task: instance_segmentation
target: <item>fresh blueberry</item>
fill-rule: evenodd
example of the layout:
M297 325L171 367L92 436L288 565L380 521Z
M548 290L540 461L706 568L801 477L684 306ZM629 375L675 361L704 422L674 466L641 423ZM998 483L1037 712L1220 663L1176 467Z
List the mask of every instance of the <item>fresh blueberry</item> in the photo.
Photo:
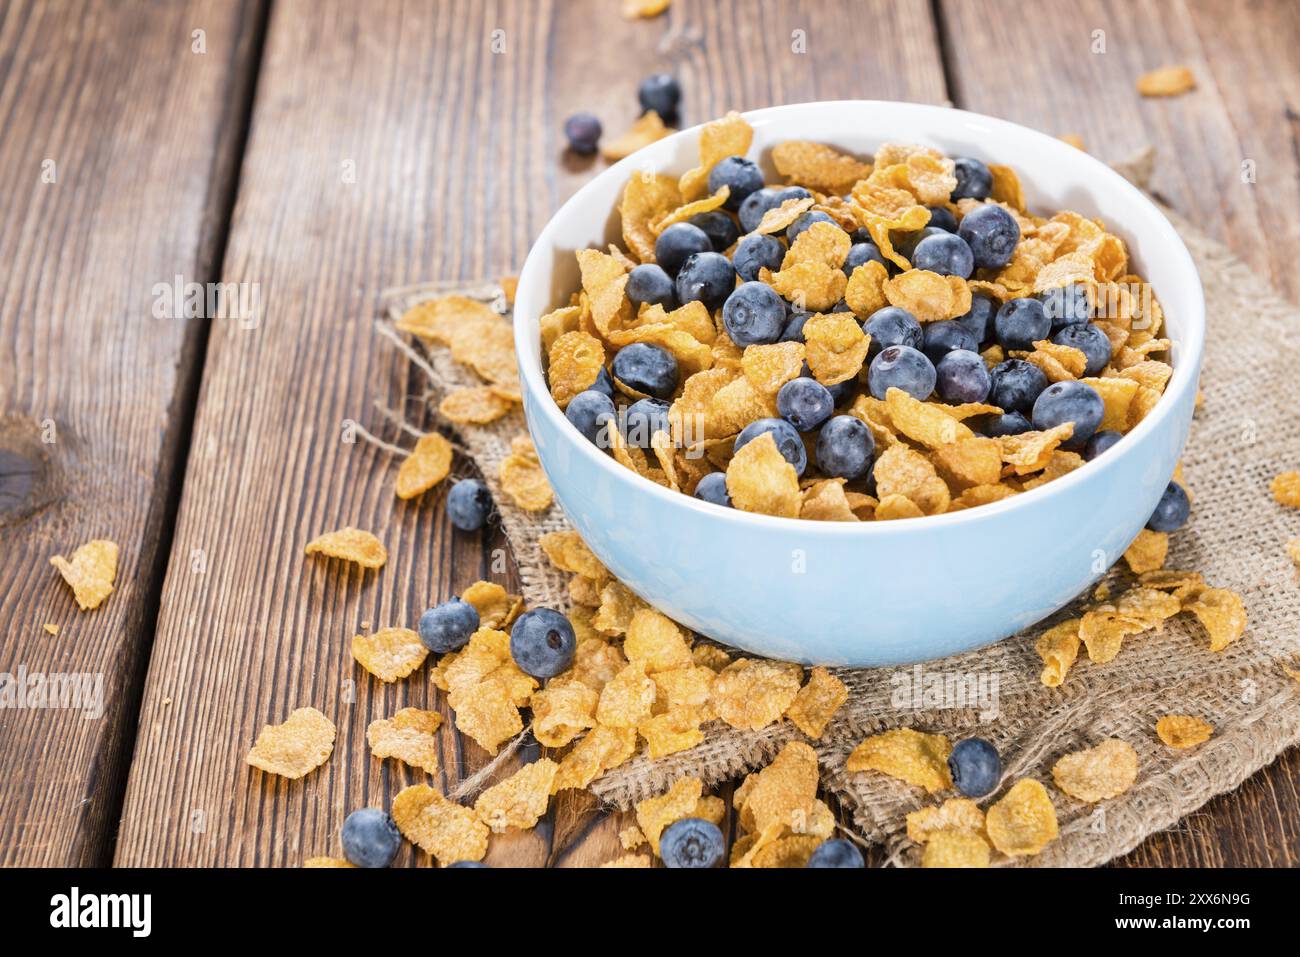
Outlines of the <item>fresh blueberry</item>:
M711 312L721 306L735 287L735 270L730 261L721 254L709 251L695 253L687 258L677 275L675 289L678 302L684 304L693 301L702 301Z
M864 242L855 242L850 248L848 255L842 268L845 274L850 276L857 267L869 261L876 261L887 267L887 263L874 242L866 241Z
M652 436L657 432L669 430L668 414L670 406L668 402L655 398L643 398L629 406L624 415L624 436L629 445L645 449L650 448Z
M465 645L480 626L480 617L476 608L459 598L453 598L423 612L418 623L418 633L423 644L434 653L444 653L457 650Z
M835 406L840 407L857 394L857 381L854 377L835 384L826 386L831 395ZM801 375L805 377L811 377L807 371L805 362L805 372Z
M864 858L857 846L847 839L830 839L819 845L810 856L805 867L814 868L865 869Z
M1013 411L1000 414L991 415L984 424L982 431L986 436L993 437L1016 435L1033 430L1032 424L1021 412Z
M510 637L510 653L516 664L526 673L536 678L550 678L568 669L573 662L577 642L573 627L562 614L547 608L537 608L523 613L513 624Z
M733 265L736 272L742 280L748 282L757 280L760 269L765 267L773 271L779 270L786 250L779 241L770 236L750 233L741 239L733 256Z
M607 368L602 365L596 379L589 389L604 394L612 399L614 396L614 385Z
M724 208L734 211L738 210L741 204L749 195L762 188L764 184L762 171L756 163L742 156L728 156L716 163L710 172L708 178L708 189L710 194L715 194L724 186L729 187L729 195L724 204Z
M927 235L916 245L910 258L914 267L943 275L952 275L965 279L969 278L974 268L974 257L968 245L961 237L948 232Z
M1036 298L1043 303L1046 314L1052 321L1053 331L1068 325L1087 323L1092 316L1092 306L1086 286L1079 284L1070 285L1049 290L1039 294Z
M818 434L816 449L817 465L821 472L830 477L854 480L866 474L872 463L875 449L874 439L869 428L858 418L848 415L839 415L827 420Z
M628 297L634 305L645 303L662 305L666 310L672 310L675 306L673 280L660 265L647 263L636 266L629 273L625 290Z
M782 201L778 198L781 190L770 187L764 187L749 194L740 205L738 213L741 229L750 234L759 224L764 214L769 210L778 207Z
M807 465L807 452L803 441L793 425L782 418L772 417L755 420L748 425L736 436L733 447L733 454L751 441L770 432L779 452L795 468L797 475L803 475Z
M1187 521L1190 511L1190 502L1185 490L1179 483L1171 481L1162 495L1146 525L1148 529L1158 532L1172 532L1182 527Z
M446 866L449 868L475 868L490 869L490 866L480 861L472 861L465 860L452 863Z
M473 478L466 478L456 482L449 491L446 501L446 513L453 526L463 531L472 532L482 528L492 511L493 503L490 492L481 480Z
M893 243L895 250L906 258L911 259L917 247L923 240L936 236L945 236L950 234L940 228L931 226L926 226L916 231L894 234Z
M954 786L962 794L971 798L979 798L990 794L998 785L1002 772L1000 757L995 747L989 742L981 738L968 738L960 741L954 746L947 761Z
M772 287L760 281L750 281L737 286L726 299L722 312L725 328L732 341L739 346L775 343L780 339L788 317L786 303Z
M925 324L923 328L923 341L922 350L933 363L938 363L944 355L955 350L978 352L978 343L973 335L963 326L954 320L942 320Z
M958 234L970 246L974 259L976 268L1000 268L1010 262L1020 238L1019 225L1011 214L1000 206L988 204L971 211L961 221Z
M852 309L845 300L840 300L830 310L831 313L852 313Z
M812 194L807 188L795 185L791 185L777 189L777 204L778 206L791 199L797 200L802 199L812 198Z
M983 343L987 340L990 326L998 309L998 302L986 294L977 292L972 295L971 309L963 315L953 320L968 330L978 343Z
M950 210L943 206L930 206L926 208L931 215L927 225L955 234L958 230L958 223L956 218Z
M714 868L722 861L725 853L725 840L718 826L702 818L689 817L675 821L664 830L660 838L660 856L667 868Z
M1089 438L1084 448L1083 457L1089 461L1095 459L1114 445L1123 437L1121 432L1111 430L1097 431L1093 436Z
M1096 325L1086 322L1082 324L1072 324L1061 327L1051 338L1054 343L1075 348L1083 352L1087 360L1085 376L1097 376L1110 362L1112 355L1112 346L1109 337Z
M804 311L792 311L787 321L779 341L786 342L805 342L804 331L804 326L812 314Z
M350 863L363 868L384 868L391 863L401 846L401 834L390 815L377 808L362 808L351 813L345 820L341 830L341 840L344 856Z
M787 228L786 235L787 240L792 244L801 233L816 223L823 222L838 226L834 219L826 213L821 211L806 211Z
M739 230L734 220L727 214L716 210L697 214L687 221L709 235L714 252L724 252L734 244L739 236Z
M615 355L612 365L612 374L615 379L634 390L656 398L669 399L678 385L679 373L677 361L671 353L661 347L648 343L632 343L620 349Z
M712 251L713 247L708 235L698 227L687 223L676 223L667 227L659 236L655 244L655 257L659 266L670 275L676 275L687 258L694 253Z
M890 387L900 388L916 399L924 401L934 390L936 382L936 371L930 360L921 352L914 348L902 344L884 348L870 364L868 372L868 383L871 394L878 399L884 400Z
M1071 437L1066 445L1071 448L1083 448L1086 442L1098 428L1104 413L1103 400L1093 387L1078 381L1061 381L1048 386L1034 402L1031 418L1034 428L1043 431L1070 421L1074 427Z
M875 311L863 324L863 331L870 336L869 359L874 359L882 350L891 346L901 345L920 350L925 339L921 325L911 313L899 307L887 306Z
M707 474L700 479L696 486L694 495L701 500L726 507L731 507L731 500L727 490L725 472L716 471Z
M784 384L777 393L777 409L780 415L800 432L808 432L815 429L828 419L834 411L835 401L829 389L812 378L799 377Z
M949 352L940 359L936 366L937 391L944 402L951 404L981 403L986 399L991 386L991 377L983 359L977 352L958 349Z
M954 173L958 183L949 197L954 202L963 198L970 198L980 200L986 199L991 194L993 182L990 169L981 161L967 157L959 157L954 159Z
M1009 300L999 308L994 321L995 334L998 342L1007 350L1033 350L1033 342L1049 338L1051 323L1044 310L1042 303L1032 298L1018 298Z
M1022 359L1008 359L995 366L991 371L991 387L988 401L1005 412L1019 412L1026 415L1031 412L1035 401L1049 383L1045 374L1035 366Z
M602 131L602 126L598 118L589 112L579 112L569 117L564 123L564 132L570 147L576 153L582 155L590 155L595 153Z
M638 97L643 111L654 111L667 123L671 125L675 123L681 97L681 89L677 80L669 74L655 74L645 78L641 83L638 90Z

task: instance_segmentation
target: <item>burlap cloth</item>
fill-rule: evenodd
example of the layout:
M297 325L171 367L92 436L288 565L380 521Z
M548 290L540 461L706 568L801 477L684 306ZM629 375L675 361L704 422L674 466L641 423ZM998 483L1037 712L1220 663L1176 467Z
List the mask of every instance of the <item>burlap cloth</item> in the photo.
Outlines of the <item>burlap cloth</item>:
M1204 403L1196 416L1183 464L1193 502L1192 520L1173 537L1167 567L1201 571L1209 583L1241 592L1251 620L1244 638L1221 653L1209 653L1207 638L1189 614L1172 619L1162 633L1128 639L1120 656L1108 665L1091 665L1083 654L1060 689L1043 687L1033 641L1056 617L990 648L914 667L837 671L851 695L817 743L825 788L837 795L865 840L884 843L891 862L915 864L918 851L902 835L905 813L936 800L883 774L845 772L846 756L868 733L909 726L958 738L976 734L992 740L1006 762L1004 784L1028 775L1047 782L1060 819L1061 838L1028 864L1090 867L1126 852L1152 833L1169 827L1219 793L1232 789L1300 738L1300 687L1282 668L1300 658L1300 584L1284 543L1300 533L1300 513L1277 506L1267 492L1271 477L1300 463L1300 402L1296 401L1294 361L1300 314L1233 254L1166 209L1197 263L1205 289L1208 332L1202 384ZM481 384L440 349L414 344L393 329L392 322L417 301L455 291L506 307L496 283L442 283L392 290L384 298L376 328L399 348L394 374L377 405L399 434L416 435L422 422L436 421L436 399L449 388ZM714 786L761 766L799 732L786 721L753 733L712 722L701 746L654 761L640 755L592 784L598 797L620 808L663 791L679 776L694 775ZM540 535L570 527L557 505L542 514L521 512L501 495L496 474L512 437L526 428L519 410L489 426L450 429L484 477L496 499L529 605L568 608L567 576L554 571L537 546ZM1139 754L1140 777L1128 793L1097 805L1086 805L1050 786L1050 768L1059 756L1113 735L1130 742ZM997 683L996 714L937 706L904 691L916 685L917 674ZM1213 739L1187 752L1168 749L1154 734L1155 719L1168 713L1197 715L1214 723ZM1150 167L1149 156L1120 170L1142 186ZM1109 575L1121 582L1127 573L1117 566ZM378 439L377 443L400 453L404 448Z

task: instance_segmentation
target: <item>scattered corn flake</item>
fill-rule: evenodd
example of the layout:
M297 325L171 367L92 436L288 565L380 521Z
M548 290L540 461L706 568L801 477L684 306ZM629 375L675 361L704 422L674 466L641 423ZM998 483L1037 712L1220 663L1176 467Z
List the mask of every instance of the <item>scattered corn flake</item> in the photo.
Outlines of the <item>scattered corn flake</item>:
M612 728L599 725L586 734L563 758L552 786L553 790L585 788L600 775L628 760L636 751L638 736L635 728Z
M726 486L734 506L745 511L794 518L798 516L802 500L799 489L798 476L793 466L781 455L771 434L765 433L746 444L733 456L726 470Z
M874 511L874 518L878 521L883 521L924 517L926 513L910 499L900 494L882 495Z
M807 364L815 379L825 385L834 385L854 378L861 370L869 350L870 336L863 333L861 325L851 314L830 313L811 316L805 323L803 329L806 345ZM800 236L796 244L815 228L815 225Z
M1143 528L1125 552L1123 557L1133 573L1139 575L1162 568L1166 560L1169 544L1168 533L1158 532Z
M989 844L979 834L964 830L939 830L932 835L922 855L921 864L922 868L984 868L989 866L990 854Z
M1080 636L1081 618L1072 618L1058 624L1042 634L1036 642L1036 650L1044 664L1041 679L1042 684L1048 687L1057 687L1062 684L1068 671L1076 660L1081 641Z
M326 856L307 858L302 865L305 868L355 868L356 866L345 859Z
M613 860L601 864L600 868L650 868L654 865L652 859L649 855L624 854Z
M1277 475L1270 484L1270 490L1273 497L1279 504L1300 509L1300 471L1286 471Z
M628 626L623 648L629 661L643 661L648 674L692 667L693 661L690 650L682 631L675 623L654 609L646 607L635 612Z
M513 306L517 292L518 280L518 276L503 276L499 281L503 297L507 305Z
M786 712L786 717L807 736L814 739L820 738L830 720L848 698L848 687L825 668L817 667L812 669L807 683L799 692Z
M524 606L524 600L521 596L509 594L504 587L496 583L480 580L469 586L461 595L461 599L475 608L479 616L479 628L505 630L522 611Z
M368 569L379 569L385 564L387 557L386 549L373 534L351 527L345 528L319 536L307 545L305 551L307 555L319 554L352 562Z
M791 140L779 143L772 148L771 159L779 174L793 182L820 193L839 195L848 193L857 182L871 175L872 165L824 144L806 141Z
M449 421L456 424L471 424L478 425L487 424L504 416L512 409L514 403L498 394L496 386L483 386L458 389L445 396L439 405L439 412Z
M703 796L690 816L702 819L719 826L721 825L726 813L726 804L721 798L714 796Z
M659 855L659 839L665 829L673 823L690 815L702 797L703 786L698 778L684 777L679 779L661 796L644 800L636 804L635 811L638 825L655 854Z
M642 171L631 175L625 188L619 209L622 222L622 235L626 244L642 263L655 263L654 247L657 234L651 224L682 204L676 177Z
M909 269L886 281L882 287L884 295L890 304L904 309L913 314L917 320L923 323L956 318L970 311L972 298L971 291L962 277L940 275L930 271L918 269Z
M1038 780L1022 779L1010 788L1002 798L989 807L986 813L986 830L991 843L997 850L1009 856L1025 856L1038 854L1058 836L1058 824L1054 807L1045 787Z
M955 511L999 501L1017 494L1017 490L1008 485L1000 484L977 485L964 490L957 498L953 499L947 511Z
M429 652L421 641L417 632L405 628L389 627L368 635L360 634L353 636L351 644L351 653L355 660L370 673L385 682L393 682L410 674L423 664Z
M595 713L600 693L577 678L562 675L550 680L543 689L534 692L529 702L533 717L532 726L534 736L543 747L558 748L570 743L582 732L596 725Z
M654 110L649 110L636 120L628 131L616 138L605 142L600 149L602 154L607 160L616 161L625 158L638 150L672 134L674 130L666 126L660 116Z
M741 361L742 372L756 390L761 393L775 395L783 385L800 375L805 356L805 344L796 342L779 342L771 344L751 345L745 348Z
M391 718L378 719L370 723L367 729L367 740L372 754L379 759L394 758L430 774L436 774L438 769L438 745L436 733L442 722L442 716L436 712L407 707L400 710Z
M421 784L407 787L397 794L392 803L391 816L404 837L431 855L444 867L462 861L480 861L486 855L489 831L472 810L450 801L432 787Z
M653 760L696 746L705 739L701 727L703 716L700 710L687 705L644 719L638 726L639 733L647 742L648 756Z
M1214 730L1213 725L1197 717L1186 715L1165 715L1156 721L1156 732L1161 741L1170 748L1179 749L1187 749L1203 743L1211 738Z
M709 710L713 683L717 673L705 666L693 664L689 666L667 671L662 671L652 675L657 689L656 710L672 711L684 708L696 709L703 713Z
M246 759L247 763L265 772L291 779L298 779L325 763L332 753L336 734L335 726L325 715L315 708L307 707L294 710L281 725L264 725Z
M68 585L72 587L78 607L82 610L94 610L112 593L116 574L119 552L118 544L108 540L93 540L75 549L70 562L61 555L52 556L49 563L56 567Z
M1195 593L1183 607L1194 614L1210 637L1210 650L1214 652L1222 651L1241 637L1247 625L1247 615L1241 595L1230 590L1217 588L1204 588Z
M1138 772L1138 756L1130 744L1118 738L1109 738L1094 747L1064 755L1052 768L1053 781L1061 791L1079 800L1094 803L1115 797L1128 791L1136 780Z
M927 843L933 835L939 832L963 831L977 835L983 835L985 828L985 814L974 801L967 797L949 798L941 805L923 807L906 815L907 838L918 844Z
M824 839L818 836L795 834L777 839L757 849L751 860L751 866L755 868L804 868L812 854Z
M989 164L988 168L992 176L992 186L990 194L990 198L996 202L1003 203L1023 213L1026 208L1023 190L1018 175L1012 167L998 164Z
M758 730L778 721L794 701L799 692L802 668L796 664L768 660L740 658L719 672L712 686L712 703L715 714L732 727L742 730Z
M1162 568L1142 573L1138 577L1139 584L1144 587L1170 592L1181 601L1190 598L1205 585L1203 576L1198 572Z
M847 278L841 269L819 261L805 261L783 266L779 272L771 273L764 268L760 273L760 279L768 282L774 290L797 307L813 313L831 309L843 296L847 286ZM835 227L836 229L847 238L847 234Z
M542 511L550 507L553 500L553 494L530 440L525 436L519 436L512 441L512 453L502 460L499 467L499 480L504 491L510 495L516 506L526 511Z
M522 719L517 705L507 685L501 680L488 680L459 690L453 688L448 694L448 703L454 708L456 729L474 740L489 754L495 755L502 744L523 730ZM464 659L463 654L458 662Z
M622 9L622 14L625 19L633 20L638 18L647 19L657 17L669 8L672 0L623 0Z
M846 763L847 770L854 772L872 770L881 772L933 793L953 787L947 763L952 747L946 736L939 734L926 734L907 727L885 731L868 737L851 752Z
M641 830L637 825L633 824L620 831L618 835L620 844L624 850L631 851L647 843L645 836Z
M739 113L732 111L725 116L705 124L701 129L699 140L699 165L683 174L679 181L679 188L685 202L697 199L706 191L709 173L718 162L729 156L745 156L752 144L753 129Z
M1146 97L1169 96L1176 96L1193 90L1196 85L1195 77L1189 67L1183 66L1167 66L1150 71L1139 76L1136 85L1139 94Z
M613 728L633 728L650 717L656 696L656 687L653 681L647 674L645 661L631 660L622 670L606 683L601 691L596 712L597 722L603 726Z
M628 272L623 262L617 258L595 249L586 249L576 252L580 270L582 285L590 311L590 324L597 334L606 338L615 330L625 328L632 316L632 306L625 293L628 277Z
M507 778L484 790L475 801L474 810L480 820L494 833L502 833L511 828L526 830L533 828L546 812L553 782L559 767L556 761L543 757L520 768Z
M45 623L43 626L43 630L48 634L52 636L57 636L59 633L59 626L54 623Z
M724 649L716 645L701 643L696 643L692 649L692 656L696 664L709 669L715 672L719 672L728 666L731 662L731 658Z
M396 497L406 500L414 498L443 481L450 472L453 452L450 442L439 433L433 432L421 437L413 450L400 465L395 482Z
M454 331L464 328L486 327L500 322L501 317L487 304L464 296L452 295L422 302L408 309L396 323L398 329L415 335L424 340L450 346Z
M596 630L609 637L616 637L624 635L637 611L648 606L620 581L613 579L601 589L601 602L592 623Z
M608 577L608 572L603 565L590 550L578 532L573 530L550 532L542 536L538 543L547 557L556 568L591 579L604 579Z

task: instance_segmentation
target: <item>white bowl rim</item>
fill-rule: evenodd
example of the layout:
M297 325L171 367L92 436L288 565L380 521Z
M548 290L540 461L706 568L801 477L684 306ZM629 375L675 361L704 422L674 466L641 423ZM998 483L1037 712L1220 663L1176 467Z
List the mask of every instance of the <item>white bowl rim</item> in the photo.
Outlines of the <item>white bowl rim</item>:
M549 417L562 434L570 437L583 461L673 506L702 513L715 519L810 534L880 536L906 534L908 530L925 531L990 519L1067 494L1079 484L1099 479L1167 423L1185 392L1197 388L1204 341L1205 323L1203 287L1189 251L1167 217L1134 185L1097 158L1040 131L984 114L947 107L882 100L819 101L762 108L741 113L753 125L778 120L809 107L880 108L914 111L952 122L953 116L988 125L993 136L1000 130L1030 135L1050 154L1055 151L1084 160L1093 167L1099 185L1118 193L1150 214L1183 281L1193 284L1192 313L1185 317L1186 329L1176 341L1181 354L1159 403L1141 422L1105 454L1052 481L999 501L957 511L896 521L851 523L790 519L716 505L659 485L625 467L581 437L549 395L541 369L537 321L552 308L549 303L533 303L531 294L547 264L539 251L549 247L549 239L572 209L583 204L587 193L611 180L624 181L657 153L666 154L672 144L698 136L703 124L681 130L625 157L582 186L549 220L530 250L520 274L515 312L537 312L534 320L514 323L515 348L524 388L531 390L543 415Z

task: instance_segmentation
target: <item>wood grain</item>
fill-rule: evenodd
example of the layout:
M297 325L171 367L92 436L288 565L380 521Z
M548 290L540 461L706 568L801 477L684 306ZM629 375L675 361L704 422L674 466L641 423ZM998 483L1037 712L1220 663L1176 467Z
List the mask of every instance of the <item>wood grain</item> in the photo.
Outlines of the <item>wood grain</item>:
M91 865L108 863L155 611L206 321L154 318L154 283L211 280L231 193L259 4L197 0L167 5L10 2L0 7L0 251L6 279L0 297L0 610L0 669L9 674L87 673L102 678L103 715L87 719L80 710L14 710L0 716L0 865ZM97 611L81 613L48 559L95 538L110 538L122 546L115 591Z

